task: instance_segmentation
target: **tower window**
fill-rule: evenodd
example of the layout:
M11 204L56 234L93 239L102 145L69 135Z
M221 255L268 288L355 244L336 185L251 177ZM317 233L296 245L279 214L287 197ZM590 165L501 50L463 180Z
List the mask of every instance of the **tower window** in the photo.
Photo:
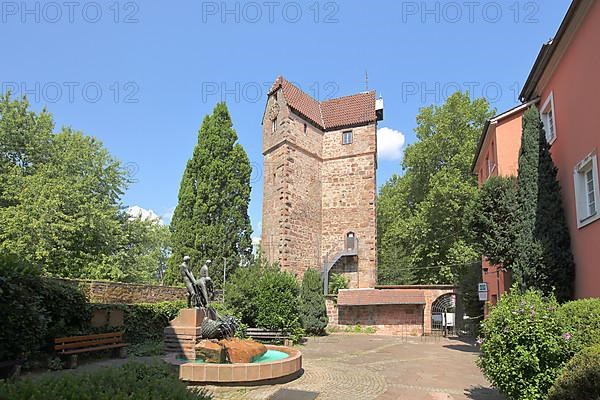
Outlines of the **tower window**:
M351 144L353 140L353 132L351 131L347 131L343 132L342 144L345 145Z
M277 118L275 118L274 120L273 118L272 125L272 132L273 134L276 130L277 124Z

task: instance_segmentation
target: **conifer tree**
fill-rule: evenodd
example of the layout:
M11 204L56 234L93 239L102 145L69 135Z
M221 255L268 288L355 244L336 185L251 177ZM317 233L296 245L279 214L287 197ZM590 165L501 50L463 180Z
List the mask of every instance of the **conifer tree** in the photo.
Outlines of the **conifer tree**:
M251 168L249 160L241 144L237 143L237 134L233 128L230 115L225 103L218 103L211 114L205 117L202 123L192 158L188 161L180 186L178 201L171 224L173 253L170 262L170 267L165 277L165 282L172 284L180 280L178 267L184 255L190 255L192 268L196 273L207 259L213 260L210 275L217 286L221 286L223 278L223 256L227 259L227 274L233 271L242 261L246 261L252 254L251 235L252 231L248 211L251 190L250 183Z
M320 276L319 272L313 269L308 269L304 274L302 284L300 298L300 313L303 327L307 333L311 334L320 335L324 334L328 321L326 308Z
M537 108L532 107L523 116L523 129L518 176L519 217L518 219L519 229L516 245L518 251L514 267L517 276L523 286L533 287L548 293L554 290L558 300L568 300L573 296L574 265L568 230L564 216L556 167L551 157L543 125Z

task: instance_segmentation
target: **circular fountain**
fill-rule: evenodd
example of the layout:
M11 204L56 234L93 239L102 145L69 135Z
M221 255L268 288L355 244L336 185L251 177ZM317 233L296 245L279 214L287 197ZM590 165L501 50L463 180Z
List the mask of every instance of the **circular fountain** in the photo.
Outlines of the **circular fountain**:
M214 294L208 273L207 264L201 269L201 278L196 280L189 269L189 257L185 257L180 269L189 294L190 308L182 309L179 314L164 330L166 356L164 361L179 366L179 379L190 383L243 385L269 383L275 380L292 379L300 374L302 367L302 353L292 347L264 345L251 340L242 340L232 338L237 328L237 321L231 317L221 317L208 305Z

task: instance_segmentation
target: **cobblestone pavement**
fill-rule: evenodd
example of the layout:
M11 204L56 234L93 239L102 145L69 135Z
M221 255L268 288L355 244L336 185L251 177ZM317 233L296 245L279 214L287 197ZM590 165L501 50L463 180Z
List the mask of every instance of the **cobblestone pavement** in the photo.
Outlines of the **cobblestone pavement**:
M303 353L303 375L294 381L285 384L257 387L231 388L208 386L218 400L265 400L282 388L301 390L320 393L316 400L348 399L373 400L502 400L495 390L491 389L475 364L477 349L470 342L439 338L403 338L368 335L335 334L324 338L314 338L300 348Z

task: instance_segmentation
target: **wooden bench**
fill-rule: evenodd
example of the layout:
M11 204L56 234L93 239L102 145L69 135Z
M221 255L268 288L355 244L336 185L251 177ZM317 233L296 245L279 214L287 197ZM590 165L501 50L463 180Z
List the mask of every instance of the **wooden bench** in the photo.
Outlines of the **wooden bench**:
M105 350L113 350L113 355L122 358L127 358L126 346L129 344L123 343L122 332L107 333L92 335L77 336L58 338L54 339L54 349L57 355L61 357L68 356L68 368L77 368L77 355L79 354Z
M275 341L282 342L286 345L290 345L291 337L286 333L282 331L261 329L262 328L246 328L246 336L260 342L267 341Z

